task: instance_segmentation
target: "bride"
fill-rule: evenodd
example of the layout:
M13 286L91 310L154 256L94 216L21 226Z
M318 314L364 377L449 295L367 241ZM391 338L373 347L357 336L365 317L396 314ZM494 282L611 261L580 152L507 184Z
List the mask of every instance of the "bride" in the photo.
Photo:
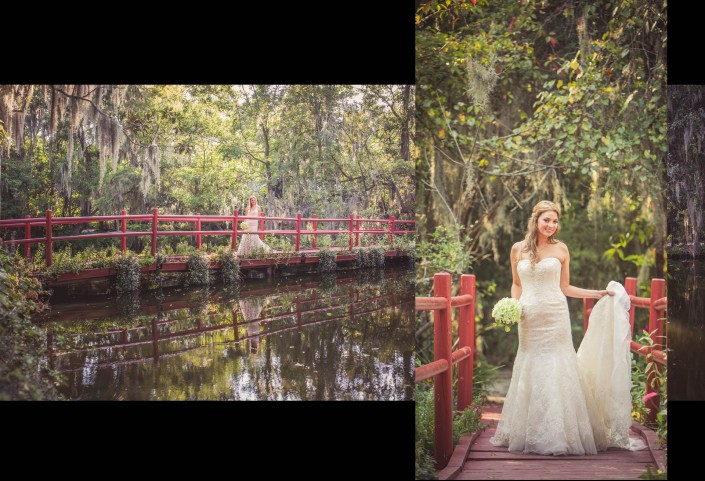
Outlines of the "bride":
M578 455L595 454L612 446L630 449L644 448L632 441L631 448L628 434L631 423L631 368L629 348L630 333L628 320L629 298L621 284L611 281L607 290L589 290L570 285L569 269L570 257L567 246L554 238L559 230L560 211L557 205L548 201L540 201L533 209L525 239L512 247L511 258L513 281L510 294L521 301L522 313L518 326L519 344L509 388L495 435L489 440L494 446L507 446L509 451L550 455ZM602 299L595 306L590 317L588 330L577 354L573 346L569 313L566 297Z
M263 243L258 234L243 234L237 253L238 257L259 251L262 251L266 253L270 253L273 251L270 247ZM249 198L249 202L245 212L245 216L260 217L260 208L254 194ZM246 221L247 231L254 231L258 230L259 219L250 219Z

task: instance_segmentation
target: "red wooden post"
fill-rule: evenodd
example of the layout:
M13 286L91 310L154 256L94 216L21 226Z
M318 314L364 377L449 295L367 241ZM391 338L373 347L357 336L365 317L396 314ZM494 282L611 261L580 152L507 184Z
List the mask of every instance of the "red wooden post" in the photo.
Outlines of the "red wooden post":
M394 241L395 221L395 217L390 215L389 220L389 242L390 246L394 246Z
M152 234L151 239L152 244L151 249L151 254L153 257L156 256L157 248L157 237L158 215L158 208L153 208L152 212L153 212Z
M472 303L464 306L461 306L459 310L459 324L458 331L460 348L468 346L472 349L473 355L461 361L458 367L458 393L457 408L460 413L472 404L473 364L475 349L475 289L476 279L474 275L462 275L460 281L460 295L471 295L473 299Z
M436 469L443 469L449 461L453 450L453 439L452 420L453 416L452 401L452 365L451 320L450 300L451 296L451 277L449 273L436 273L434 277L434 296L447 298L447 305L444 309L434 310L434 360L445 359L448 363L449 368L444 372L437 375L434 381L435 421L435 455Z
M49 267L52 265L52 211L47 209L46 214L46 235L45 233L46 241L46 256L45 254L46 262L46 266Z
M260 217L259 230L262 231L264 230L265 219L264 218L264 212L260 211ZM264 233L261 233L260 236L260 240L264 241Z
M596 301L595 299L587 298L583 298L583 304L584 326L584 335L588 328L589 320L589 316L593 308Z
M123 218L121 221L122 233L126 233L127 229L126 228L126 211L124 208L121 213L122 213ZM126 236L123 235L121 238L121 252L123 255L126 251Z
M655 301L663 297L665 293L665 279L652 279L651 284L651 300L649 312L649 332L651 332L654 343L654 349L663 350L663 311L657 311L654 307Z
M24 247L24 251L26 260L29 262L31 258L31 246L28 242ZM25 239L29 239L31 236L31 227L29 222L25 222ZM31 217L29 215L25 215L25 219L27 219Z
M312 214L313 220L313 230L316 231L317 229L317 218L316 214ZM312 245L313 249L316 249L317 248L316 241L316 235L314 232L313 237Z
M300 243L301 221L301 212L297 213L296 221L296 225L295 246L295 252L298 252L300 248Z
M360 216L358 213L356 221L356 225L355 230L356 230L355 235L355 246L358 247L359 245L359 238L360 220Z
M633 277L626 277L624 286L626 291L628 295L636 295L637 279ZM629 316L629 320L631 329L631 337L633 337L634 327L634 322L636 307L634 304L630 304Z
M349 230L348 228L349 234L349 250L352 251L353 243L353 237L352 239L353 233L353 214L350 214L349 217Z
M199 216L196 221L196 230L200 232L201 230L201 225L200 212L197 212L197 216ZM197 249L201 250L201 235L197 235L196 238L196 245Z
M238 211L236 208L234 211L233 217L233 221L231 246L231 250L236 250L237 248L237 239L238 217Z
M665 292L665 279L652 279L649 314L649 331L654 342L653 349L658 350L663 350L663 328L662 311L657 311L654 307L655 301L663 297ZM649 421L653 423L656 422L656 416L659 410L660 400L659 392L660 388L659 383L656 381L659 367L653 360L653 356L649 356L647 359L652 362L652 366L647 372L646 394L653 392L657 395L649 398L646 403L646 407L650 409L648 416ZM655 386L651 387L654 382Z

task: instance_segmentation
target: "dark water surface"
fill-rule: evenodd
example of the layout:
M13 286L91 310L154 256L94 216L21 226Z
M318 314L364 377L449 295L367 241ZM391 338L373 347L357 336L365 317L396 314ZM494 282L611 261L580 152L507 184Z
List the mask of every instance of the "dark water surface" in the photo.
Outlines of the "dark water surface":
M668 344L668 401L695 400L705 400L705 260L669 260L668 267L670 277L668 281L668 326L667 330Z
M413 395L414 343L414 274L412 269L340 273L335 277L307 276L268 283L264 280L247 281L237 292L223 288L184 288L117 299L101 298L75 299L63 302L52 298L52 312L38 322L47 330L50 365L65 377L59 391L68 399L90 400L411 400Z

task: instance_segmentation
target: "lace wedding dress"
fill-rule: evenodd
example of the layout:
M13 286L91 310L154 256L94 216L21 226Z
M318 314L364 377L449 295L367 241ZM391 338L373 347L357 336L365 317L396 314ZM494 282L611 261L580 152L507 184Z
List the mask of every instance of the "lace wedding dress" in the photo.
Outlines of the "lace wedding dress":
M578 455L593 454L611 447L635 450L645 448L644 444L629 438L629 428L631 424L631 355L629 350L630 328L628 319L629 297L621 284L611 281L607 289L615 292L615 296L605 296L596 303L590 316L588 329L577 354L573 346L567 300L560 288L561 263L557 258L548 257L533 265L527 260L520 260L517 267L522 286L522 315L519 325L519 346L508 391L495 435L489 441L496 446L507 446L509 451L556 455Z
M236 255L241 256L259 252L271 253L272 249L268 246L260 239L259 234L243 234ZM258 229L259 219L252 219L245 221L247 225L247 231L257 231ZM248 213L247 216L259 216L259 208Z

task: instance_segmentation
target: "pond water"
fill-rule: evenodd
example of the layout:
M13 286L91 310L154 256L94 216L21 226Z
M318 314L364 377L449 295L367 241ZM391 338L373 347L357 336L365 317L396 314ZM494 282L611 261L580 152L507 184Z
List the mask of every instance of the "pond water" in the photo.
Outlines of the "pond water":
M667 329L668 345L668 374L667 385L669 401L696 400L705 400L705 260L669 260L668 267L669 272L668 289L668 325Z
M65 377L59 389L66 398L87 400L413 400L414 340L414 271L409 269L371 270L273 281L249 280L237 290L222 288L183 288L119 298L52 299L52 311L37 321L47 330L48 364Z

